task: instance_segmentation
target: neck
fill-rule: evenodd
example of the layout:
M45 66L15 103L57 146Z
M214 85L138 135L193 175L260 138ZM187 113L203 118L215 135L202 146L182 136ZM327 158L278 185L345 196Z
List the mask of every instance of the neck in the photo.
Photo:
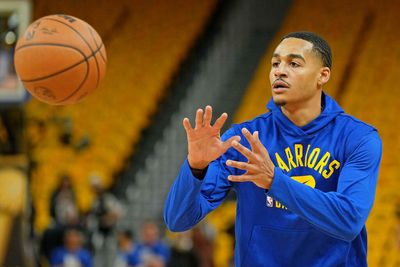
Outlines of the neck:
M316 118L320 115L322 111L321 104L321 95L317 94L316 96L310 99L306 102L302 102L301 104L287 104L280 108L285 116L297 126L301 127L306 125Z
M131 243L127 243L122 246L122 251L128 252L132 250L133 248L133 244Z

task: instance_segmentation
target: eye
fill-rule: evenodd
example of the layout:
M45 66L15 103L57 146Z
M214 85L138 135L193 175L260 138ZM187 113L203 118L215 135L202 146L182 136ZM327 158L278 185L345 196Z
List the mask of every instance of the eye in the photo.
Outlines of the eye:
M276 68L277 67L279 66L279 62L275 62L277 61L273 62L272 63L272 67Z
M301 65L296 62L292 61L291 63L290 61L290 66L296 68L297 67L301 67L299 66Z

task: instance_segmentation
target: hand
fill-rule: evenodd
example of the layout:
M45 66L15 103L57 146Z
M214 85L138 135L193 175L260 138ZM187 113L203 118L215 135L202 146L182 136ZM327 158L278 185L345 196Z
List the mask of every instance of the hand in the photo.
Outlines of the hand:
M242 132L248 141L251 147L251 151L236 141L233 142L233 147L247 158L248 162L243 162L228 160L226 161L226 165L247 171L242 175L237 175L235 176L231 175L227 178L231 181L236 182L245 182L250 181L259 187L266 189L270 188L273 180L274 174L274 170L275 166L271 160L269 154L267 150L264 146L259 139L258 131L255 131L252 135L246 128L242 128Z
M203 109L198 109L196 113L195 128L192 128L188 118L183 119L183 125L187 134L188 146L188 162L191 167L197 169L203 169L207 167L210 162L216 159L226 152L227 149L231 147L233 141L240 141L240 136L234 136L222 143L220 136L220 131L228 116L225 112L218 118L213 126L211 126L212 112L212 106L206 106L203 118Z

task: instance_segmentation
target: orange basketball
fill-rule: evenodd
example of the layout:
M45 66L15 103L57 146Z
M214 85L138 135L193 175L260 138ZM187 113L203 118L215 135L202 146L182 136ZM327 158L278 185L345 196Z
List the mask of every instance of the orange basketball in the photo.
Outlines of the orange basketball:
M19 39L16 46L14 60L16 71L25 87L33 96L44 102L55 105L63 105L76 103L82 100L90 94L97 88L105 73L107 60L105 48L99 35L89 24L75 17L64 15L50 15L37 20L30 25L25 32Z

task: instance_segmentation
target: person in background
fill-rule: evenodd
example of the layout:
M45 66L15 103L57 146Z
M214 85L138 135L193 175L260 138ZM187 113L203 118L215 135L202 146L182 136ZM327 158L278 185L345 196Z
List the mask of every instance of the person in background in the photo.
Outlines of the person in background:
M151 221L147 221L142 225L141 230L141 241L137 247L137 251L141 267L166 267L170 258L170 249L165 243L160 240L159 231L159 227L155 223Z
M83 246L83 240L82 233L76 228L70 228L65 231L64 236L64 242L63 246L57 248L51 253L50 264L51 267L93 267L93 263L91 254Z
M195 267L200 267L198 254L196 253L193 242L193 229L190 230L171 234L169 238L169 242L171 245L171 255L170 260L168 264L169 267L188 267L186 266Z
M69 175L65 174L61 176L61 181L59 186L53 193L51 199L50 213L55 223L61 225L65 225L72 220L72 221L79 220L79 212L76 201L76 197L71 184L71 179Z
M106 191L104 187L101 183L100 178L96 176L92 176L91 181L93 190L96 195L96 198L89 213L87 224L92 236L92 242L95 248L99 249L103 249L115 228L118 222L123 215L124 210L122 205L120 201L110 192Z
M126 230L119 232L117 239L118 245L118 253L114 267L134 267L138 265L139 263L138 255L135 244L134 245L133 233L129 230Z
M50 213L52 217L51 225L43 232L40 243L40 256L43 260L50 261L51 252L57 247L62 246L64 234L65 230L73 227L80 228L82 223L80 220L80 216L76 202L76 197L71 186L70 175L65 174L60 177L61 181L59 186L52 194L50 205Z
M214 253L214 245L215 231L208 223L202 222L192 229L193 233L192 234L194 249L199 259L199 267L214 267L213 259Z

